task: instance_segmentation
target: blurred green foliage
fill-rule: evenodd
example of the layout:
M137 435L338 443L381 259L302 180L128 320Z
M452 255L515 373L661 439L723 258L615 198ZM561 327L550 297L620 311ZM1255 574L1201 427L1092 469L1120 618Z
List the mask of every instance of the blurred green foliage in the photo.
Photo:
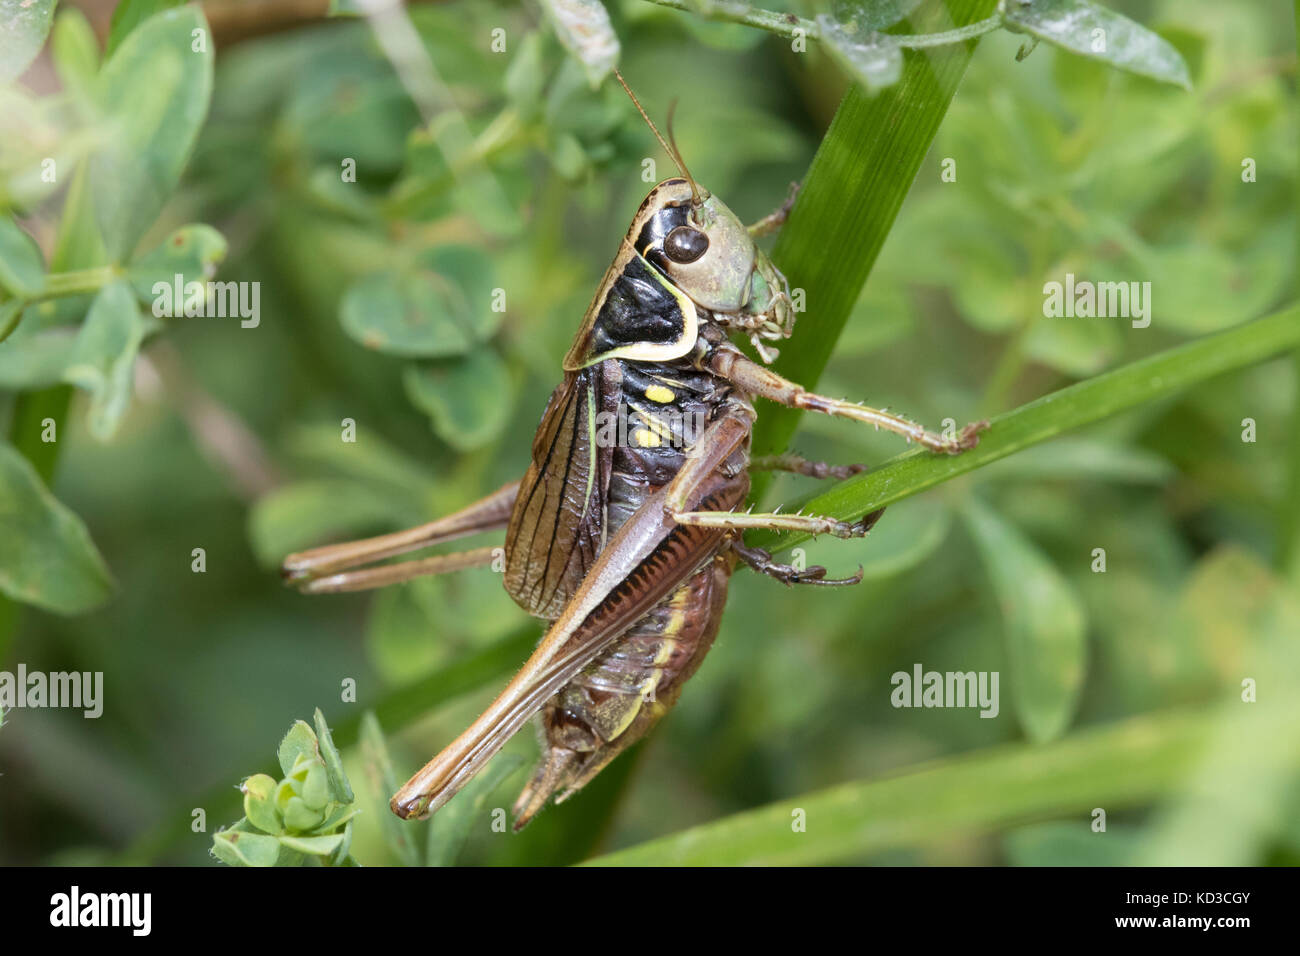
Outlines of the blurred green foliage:
M62 9L33 88L0 87L0 208L20 213L22 235L0 225L0 260L21 266L0 285L38 294L0 349L0 420L17 448L73 384L79 391L60 427L56 477L0 448L0 491L42 500L22 510L86 546L59 585L73 611L116 581L111 600L78 617L0 607L0 668L104 671L106 710L95 722L55 710L8 713L0 735L0 863L121 860L207 862L215 828L241 814L234 782L261 768L278 731L320 705L334 725L361 813L349 820L351 856L363 862L557 863L583 859L845 781L866 780L850 799L888 820L846 858L890 862L1300 862L1295 749L1265 723L1160 716L1237 707L1243 677L1259 680L1261 700L1295 699L1295 578L1270 563L1279 550L1298 391L1296 365L1278 361L1210 381L892 506L869 540L804 543L807 561L867 575L857 589L797 590L738 573L717 645L662 728L580 795L516 836L439 817L402 841L385 795L477 714L510 669L496 660L418 720L383 718L384 705L508 641L524 647L539 631L486 568L367 594L306 598L280 586L278 560L303 546L406 527L458 507L520 475L561 358L634 209L667 162L616 85L594 87L535 5L458 2L409 8L433 73L396 71L371 23L345 18L233 44L174 70L142 30L191 30L197 10L115 18L107 62L83 19ZM1293 32L1288 10L1187 0L1112 4L1162 35L1189 65L1191 93L1042 45L1017 61L1025 37L986 34L820 382L820 390L893 408L929 424L1001 412L1059 387L1270 311L1295 291L1296 116ZM695 175L748 221L769 212L806 170L848 79L815 43L805 55L765 32L633 0L607 5L623 48L619 66L655 118L677 97L675 136ZM260 284L261 323L201 317L152 320L151 276L211 276ZM1043 284L1065 277L1152 282L1153 323L1043 317ZM925 669L1003 672L1003 713L891 707L891 673ZM845 423L805 416L794 449L832 462L880 461L900 451L897 439ZM1105 848L1092 838L1088 787L1050 792L1051 773L1086 757L1118 795ZM1123 790L1125 767L1100 744L1135 737L1180 760L1156 786ZM487 820L536 748L522 733L458 812ZM870 790L882 775L1024 739L1038 744L932 780ZM40 275L120 266L120 280L41 299ZM1049 779L1043 800L1008 801L1005 781ZM812 491L809 479L780 477L765 494L774 503ZM762 840L741 819L736 857L763 855ZM65 171L53 186L30 172L51 155ZM1022 656L1046 632L1058 658ZM375 709L390 737L357 716ZM152 176L133 179L143 150ZM200 806L209 832L190 830Z

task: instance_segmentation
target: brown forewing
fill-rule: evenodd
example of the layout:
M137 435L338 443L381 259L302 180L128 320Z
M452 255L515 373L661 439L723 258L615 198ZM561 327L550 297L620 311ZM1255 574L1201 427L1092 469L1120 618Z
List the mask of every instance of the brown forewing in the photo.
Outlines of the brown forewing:
M621 376L616 362L604 362L567 374L550 398L534 440L531 463L522 481L506 536L505 588L521 606L534 615L548 619L557 618L589 570L606 537L605 503L610 477L613 447L600 447L594 439L596 414L616 415L621 393Z

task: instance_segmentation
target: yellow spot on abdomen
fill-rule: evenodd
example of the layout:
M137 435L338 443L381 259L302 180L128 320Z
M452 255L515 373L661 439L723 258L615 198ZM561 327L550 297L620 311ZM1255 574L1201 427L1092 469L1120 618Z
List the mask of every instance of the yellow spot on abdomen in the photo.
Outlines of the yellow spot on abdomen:
M657 403L664 404L670 403L675 399L675 395L673 391L665 386L657 384L650 384L645 391L645 397L649 400Z
M661 447L662 443L662 438L656 432L643 428L637 428L633 434L633 439L638 446L644 448L654 448Z

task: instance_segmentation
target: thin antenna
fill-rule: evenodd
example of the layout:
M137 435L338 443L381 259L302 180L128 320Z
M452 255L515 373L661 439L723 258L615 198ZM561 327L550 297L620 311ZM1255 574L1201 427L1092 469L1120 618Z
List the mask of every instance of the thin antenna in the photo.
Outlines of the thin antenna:
M668 138L676 157L677 162L691 186L693 197L693 204L697 206L702 204L703 200L701 191L686 165L680 151L677 146L673 130L673 120L677 103L675 98L669 105L667 117Z
M674 142L670 146L670 141L664 138L624 79L616 68L613 73L635 106L666 152L690 184L692 191L694 205L699 205L703 202L699 188L689 171ZM675 100L669 110L668 122L670 137L672 133L672 115L676 102Z

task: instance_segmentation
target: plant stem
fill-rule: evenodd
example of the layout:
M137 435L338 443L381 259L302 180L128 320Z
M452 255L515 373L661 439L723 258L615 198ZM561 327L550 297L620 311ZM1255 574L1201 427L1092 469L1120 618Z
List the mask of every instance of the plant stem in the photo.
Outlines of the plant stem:
M97 292L100 288L122 275L122 270L115 266L103 266L84 270L50 273L45 276L42 291L35 295L17 300L20 306L0 330L0 342L4 341L17 327L25 313L28 306L52 298Z
M905 35L887 35L890 42L908 49L917 49L957 43L986 34L1003 26L1003 18L1001 13L996 13L986 19L955 29L929 34Z
M958 456L943 456L920 450L908 452L838 484L827 491L790 505L788 509L854 520L870 512L937 485L1046 440L1136 406L1169 396L1194 384L1235 369L1243 368L1300 346L1300 304L1292 304L1288 309L1220 333L1200 338L1047 395L994 419L977 447ZM750 546L781 551L808 538L804 533L781 535L763 530L746 541Z
M781 13L754 8L742 3L715 2L703 3L694 3L687 0L648 0L658 5L700 15L707 19L746 25L765 30L787 38L794 38L800 30L805 37L818 38L819 32L816 23L788 13Z
M101 266L75 271L51 273L45 277L44 287L41 293L33 298L33 302L51 298L97 292L100 288L123 275L121 268L116 266Z

